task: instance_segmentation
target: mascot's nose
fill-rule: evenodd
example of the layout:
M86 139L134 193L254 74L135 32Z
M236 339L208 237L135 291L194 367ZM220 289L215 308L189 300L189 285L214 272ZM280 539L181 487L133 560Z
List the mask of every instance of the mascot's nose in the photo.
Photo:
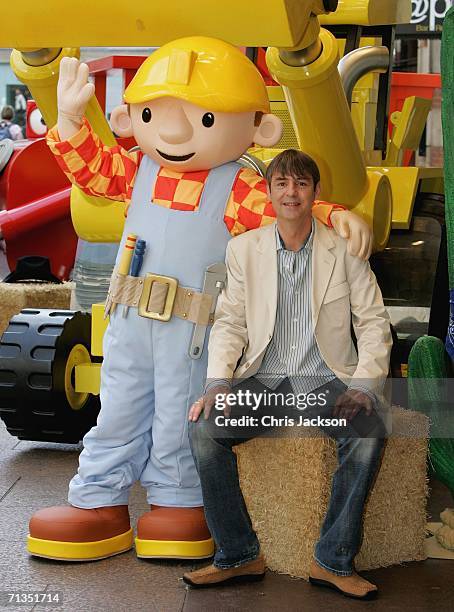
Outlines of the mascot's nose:
M163 121L159 130L159 135L164 142L171 144L178 144L186 142L192 138L193 134L193 128L182 107L178 105L170 108Z

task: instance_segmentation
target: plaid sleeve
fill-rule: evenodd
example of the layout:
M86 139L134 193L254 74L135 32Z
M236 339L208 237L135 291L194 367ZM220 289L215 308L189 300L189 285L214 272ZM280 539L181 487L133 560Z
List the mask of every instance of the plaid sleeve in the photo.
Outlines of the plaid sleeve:
M312 210L312 215L322 223L332 229L331 216L332 212L340 210L340 211L347 210L344 206L337 204L332 204L324 201L316 200L313 205Z
M139 165L143 154L139 151L129 153L119 145L112 147L105 146L93 131L88 121L84 118L81 128L77 133L68 140L60 141L56 126L49 131L47 137L47 143L55 157L57 162L70 181L87 194L94 196L103 196L113 200L130 202L132 190Z
M271 203L267 197L267 189L266 180L250 168L241 168L237 175L225 211L224 221L231 235L235 236L256 228L267 225L275 220L275 213ZM332 227L330 216L334 210L346 210L343 206L316 200L312 209L313 216L326 225Z
M231 235L234 236L241 234L249 230L258 228L274 221L275 217L274 210L267 197L266 190L266 181L253 170L248 168L242 168L239 171L234 182L232 189L225 211L224 221Z

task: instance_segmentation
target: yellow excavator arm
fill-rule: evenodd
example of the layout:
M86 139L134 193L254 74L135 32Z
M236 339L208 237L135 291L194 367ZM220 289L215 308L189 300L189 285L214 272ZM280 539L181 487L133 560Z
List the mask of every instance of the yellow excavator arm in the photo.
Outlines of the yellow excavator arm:
M160 46L179 37L197 35L217 37L239 46L273 46L292 49L297 49L308 26L310 15L321 15L321 24L356 24L361 25L409 23L412 3L398 0L320 0L230 0L226 2L207 0L152 2L126 2L122 0L73 0L69 3L58 0L47 0L40 2L33 0L21 0L18 4L5 2L2 8L2 22L9 25L0 32L1 46L16 48L72 47L91 46ZM333 9L338 5L334 14L324 15L329 8Z
M77 55L80 46L159 46L173 39L190 35L204 35L221 38L234 44L255 47L268 46L267 63L272 75L282 86L299 146L313 156L321 167L323 198L345 205L359 213L373 226L376 249L384 248L391 228L392 214L392 190L386 172L380 168L366 168L337 66L339 58L337 41L329 31L320 28L320 24L386 25L409 21L411 9L411 0L233 0L213 6L212 0L193 0L189 3L173 0L162 3L126 3L122 0L76 1L64 4L59 0L46 0L45 5L29 0L24 0L17 6L7 5L3 12L4 21L9 24L0 35L1 45L15 47L10 61L18 78L27 84L49 126L56 122L56 89L60 59L66 55ZM95 202L74 189L72 210L75 227L84 239L112 241L120 237L122 216L119 205L97 197ZM103 141L112 145L113 136L95 97L87 110L87 117ZM100 212L92 218L93 204Z

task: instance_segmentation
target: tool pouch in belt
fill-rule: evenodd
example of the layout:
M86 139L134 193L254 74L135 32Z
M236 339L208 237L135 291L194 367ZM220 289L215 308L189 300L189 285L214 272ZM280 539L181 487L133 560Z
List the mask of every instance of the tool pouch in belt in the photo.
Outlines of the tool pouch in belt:
M213 301L218 297L207 293L196 292L191 289L178 286L178 281L174 278L160 275L148 274L144 277L135 277L121 274L114 270L111 281L105 308L105 318L112 312L116 304L122 304L126 306L139 308L139 315L149 318L162 321L168 321L173 315L200 325L209 325L213 323L214 317L213 313L214 309Z

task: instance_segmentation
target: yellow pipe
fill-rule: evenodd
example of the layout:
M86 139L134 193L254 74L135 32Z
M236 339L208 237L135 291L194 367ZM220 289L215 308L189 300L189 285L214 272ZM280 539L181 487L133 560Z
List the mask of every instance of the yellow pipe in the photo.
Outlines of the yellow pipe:
M307 24L302 35L300 39L293 48L296 46L297 49L305 49L309 47L315 43L319 38L320 30L320 26L318 18L316 15L310 15L308 19Z
M322 179L322 198L344 204L350 208L359 202L367 190L368 182L366 170L337 68L338 58L338 45L334 36L326 30L321 30L320 37L323 47L321 55L313 63L299 67L286 65L281 59L277 48L269 48L266 55L267 64L271 74L282 86L300 148L313 157L319 165Z
M66 45L75 47L90 46L104 47L132 46L159 46L181 37L198 35L217 37L239 46L265 46L272 45L289 48L297 46L306 28L310 13L321 14L324 10L322 0L232 0L228 2L214 2L210 0L193 0L186 2L179 0L154 1L96 0L79 0L75 2L56 0L41 2L34 0L22 0L16 4L9 2L2 2L2 23L7 23L1 34L3 47L58 47L64 40Z
M79 57L79 49L75 48L67 48L61 50L60 54L51 62L41 66L33 66L25 63L21 51L13 49L10 59L10 65L16 77L28 87L42 114L45 121L49 128L56 124L57 120L57 102L56 95L60 61L62 56L73 57Z
M27 48L20 51L15 48L12 52L10 62L13 70L19 80L26 84L41 111L46 124L51 127L57 123L57 87L60 61L64 57L79 57L79 48L47 49ZM121 236L124 223L124 214L125 204L116 202L103 197L90 197L73 185L71 192L71 214L74 227L78 236L86 240L100 242L118 241ZM94 95L86 108L85 115L93 128L105 145L110 146L116 146L116 141L97 99ZM41 56L44 65L37 65Z
M386 245L391 227L392 215L392 189L387 176L376 168L366 169L338 71L338 43L330 33L322 29L320 35L322 54L312 62L304 63L308 55L305 51L289 56L275 48L268 49L266 58L271 74L282 86L300 148L312 156L318 163L321 174L322 197L330 201L341 203L363 217L373 229L375 250L382 250ZM291 66L281 60L281 55L288 61L302 59L302 66Z
M125 219L125 203L111 200L101 197L88 196L74 185L71 191L71 215L74 228L78 236L84 240L91 242L119 242L122 236Z
M25 62L26 54L16 49L12 51L10 60L11 66L17 78L27 86L41 111L46 124L50 127L55 126L57 119L57 100L56 95L60 62L63 57L79 57L79 48L63 48L53 60L43 65L31 65ZM86 116L95 131L104 143L109 146L114 146L116 142L109 125L95 95L87 106ZM27 51L37 51L33 49Z
M368 26L371 25L402 24L406 24L410 22L411 16L411 4L410 0L339 0L338 7L335 12L325 15L320 15L320 23L323 25L350 25L348 24Z

